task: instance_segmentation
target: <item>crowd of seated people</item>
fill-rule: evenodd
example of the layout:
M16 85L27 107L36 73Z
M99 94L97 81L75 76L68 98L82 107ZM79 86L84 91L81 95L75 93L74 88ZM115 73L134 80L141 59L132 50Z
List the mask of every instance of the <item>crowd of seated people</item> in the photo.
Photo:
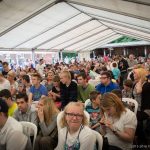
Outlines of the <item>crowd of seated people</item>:
M124 150L137 149L141 147L144 149L150 149L150 132L149 128L150 122L150 103L149 99L150 95L150 58L148 58L142 62L135 58L133 54L130 54L128 59L121 56L116 56L106 59L98 59L87 61L76 62L72 64L57 63L53 65L51 64L45 65L44 59L40 59L36 67L30 66L26 66L25 68L13 69L10 68L8 62L1 62L0 79L0 150L28 150L32 149L37 150L47 150L51 149L62 150L101 150L97 143L102 141L96 135L104 137L102 143L103 150ZM36 125L38 131L34 143L32 135L28 136L24 131L21 123L22 121L29 122ZM123 101L124 98L134 99L138 105L136 114L134 104L128 103L128 104ZM93 85L92 83L92 81L96 80Z

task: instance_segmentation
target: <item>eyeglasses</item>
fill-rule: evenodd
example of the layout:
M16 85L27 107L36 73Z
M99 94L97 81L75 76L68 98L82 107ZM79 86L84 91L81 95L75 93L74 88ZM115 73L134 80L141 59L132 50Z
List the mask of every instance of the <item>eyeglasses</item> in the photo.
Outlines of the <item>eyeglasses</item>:
M105 79L109 77L107 77L100 77L100 79Z
M64 114L70 117L74 117L74 116L78 118L82 118L84 116L82 114L78 114L70 113L66 113Z

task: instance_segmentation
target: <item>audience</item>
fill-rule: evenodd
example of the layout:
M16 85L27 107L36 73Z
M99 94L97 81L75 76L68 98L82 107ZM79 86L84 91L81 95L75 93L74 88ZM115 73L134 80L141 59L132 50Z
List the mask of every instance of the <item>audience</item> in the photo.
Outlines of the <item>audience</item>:
M110 92L114 89L119 89L119 85L111 81L111 74L109 72L105 71L101 73L101 75L100 79L101 83L96 86L96 90L102 94L107 93L105 92Z
M93 150L95 146L96 140L96 138L91 129L88 127L86 115L85 117L84 112L83 105L79 102L70 102L65 108L61 119L60 120L59 125L60 123L61 127L58 133L59 133L58 138L58 144L55 150L66 150L73 149L80 150L78 149L85 150Z
M34 149L37 150L53 150L57 145L58 140L57 139L58 135L57 130L57 125L56 121L59 111L55 105L54 106L53 100L48 97L44 97L39 100L37 108L38 108L38 110L39 126L40 130L38 134L35 142L35 146Z
M117 66L117 63L115 61L112 65L113 69L112 70L113 75L115 80L119 82L120 80L120 71Z
M0 92L0 97L4 99L8 106L9 107L8 112L8 116L13 116L16 109L17 109L17 105L16 102L13 101L12 98L10 91L6 89L2 90Z
M53 71L49 71L47 74L47 76L45 82L45 87L46 87L48 92L52 90L53 85L53 81L54 73Z
M127 98L132 98L132 90L133 84L132 80L128 80L130 79L126 80L123 82L123 84L122 97Z
M87 82L87 78L85 74L86 73L81 73L77 75L78 89L78 99L77 97L78 101L84 102L83 103L88 99L89 99L89 96L90 92L94 91L95 90L94 86L90 84Z
M85 110L90 114L90 128L99 132L100 130L100 124L99 122L101 118L100 105L100 99L101 95L100 93L96 91L92 91L89 96L90 100L89 103L85 106Z
M134 78L135 82L133 86L133 97L138 103L138 111L142 110L141 109L141 100L142 96L141 98L142 88L146 80L146 76L148 73L146 69L142 68L136 68L138 69L134 69Z
M13 117L18 121L25 121L34 123L37 127L38 126L38 122L37 113L35 109L28 104L28 96L24 93L20 93L16 95L16 102L18 106L18 110L17 108L16 111L14 113Z
M134 137L135 132L137 123L137 120L135 114L131 111L129 109L125 108L123 104L120 100L115 94L111 93L105 93L100 101L100 106L102 110L104 113L100 122L101 124L101 133L103 133L105 138L109 139L108 140L109 146L108 150L110 149L116 148L124 150L128 150L132 148L132 144Z
M40 74L36 73L37 74L33 74L32 77L32 86L30 87L29 102L31 105L33 99L33 101L39 101L40 98L44 96L47 96L48 95L46 87L41 84L40 85L41 79L41 78Z
M4 77L0 71L0 91L4 89L6 89L10 90L11 86L10 88L10 82L5 78Z
M23 75L22 78L22 83L25 87L26 91L26 94L29 96L31 84L30 82L30 78L29 75Z
M23 133L22 125L17 121L13 118L12 117L8 117L8 107L5 101L0 98L0 150L26 150L26 149L28 146L28 139Z
M127 78L127 70L129 66L127 61L123 56L119 56L119 58L118 67L121 73L120 80L120 87L124 86L123 85L123 81Z
M40 59L40 63L37 65L36 69L32 66L28 64L24 67L19 67L11 65L12 69L10 69L8 63L0 61L0 96L8 106L8 113L0 112L0 150L1 148L11 144L5 139L5 132L2 126L8 126L7 119L11 121L14 125L9 125L12 131L14 132L14 126L19 126L17 121L25 121L33 123L39 128L35 145L35 149L53 149L57 146L56 150L59 149L85 149L89 150L97 148L95 142L96 138L94 134L95 133L104 135L104 150L117 149L127 150L133 148L137 150L139 146L143 145L143 147L148 148L150 133L149 127L150 123L150 102L149 104L150 90L149 63L149 57L142 60L137 64L139 58L134 58L134 54L129 54L129 59L118 55L111 57L113 58L107 56L107 60L101 57L100 58L89 61L84 60L80 62L78 60L69 64L62 63L50 64L44 64L44 59ZM21 140L21 142L17 145L8 149L23 149L25 150L30 147L28 138L23 134L21 128L21 132L15 131L14 139L17 141ZM125 98L132 98L136 100L139 106L137 114L137 121L134 114L129 109L133 111L134 107L130 103L128 104L122 101ZM18 148L22 142L22 137L25 139L22 148ZM135 129L136 131L134 144L132 145ZM85 101L85 110L83 114L83 107ZM38 103L39 102L37 108L33 107ZM16 140L16 135L21 138ZM59 135L59 141L58 139L57 130ZM1 111L5 106L0 108ZM58 111L64 109L65 110L60 112ZM84 120L88 118L88 122ZM90 77L93 79L89 81ZM12 138L10 133L10 140ZM99 132L92 131L94 130Z
M38 64L36 65L36 69L38 73L39 73L41 77L44 77L44 70L45 64L44 63L44 59L40 59Z
M59 108L60 110L61 106L60 91L60 79L58 75L55 75L53 79L53 85L52 90L48 93L51 98L52 96L52 98L54 102L58 109Z
M16 98L14 98L16 93L17 93L18 87L18 83L15 81L16 75L15 71L11 70L10 70L7 75L7 78L10 83L11 88L10 89L11 94L14 99Z
M2 65L3 65L3 69L2 73L5 78L7 78L7 75L9 71L11 71L10 67L9 66L8 62L3 62Z
M64 71L60 73L60 82L61 80L60 89L60 96L62 104L62 110L69 102L73 101L77 101L77 84L75 82L71 81L71 75L69 71Z

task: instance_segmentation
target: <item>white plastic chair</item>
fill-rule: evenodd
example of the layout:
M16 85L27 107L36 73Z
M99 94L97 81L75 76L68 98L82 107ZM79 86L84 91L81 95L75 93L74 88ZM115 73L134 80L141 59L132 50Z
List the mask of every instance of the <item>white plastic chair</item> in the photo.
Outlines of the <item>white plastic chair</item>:
M32 108L36 110L37 108L36 107L38 103L38 101L33 101L31 105Z
M103 139L101 134L94 130L93 131L94 135L95 133L97 144L98 142L98 150L102 150L103 144Z
M23 121L19 122L22 124L23 128L23 133L29 138L31 137L29 136L34 136L33 143L33 150L34 148L35 141L37 134L37 126L34 124L30 122Z
M87 99L84 104L84 107L86 107L88 103L91 103L91 100L89 99Z
M134 113L137 114L138 106L138 105L137 101L131 98L122 98L122 101L125 102L130 105L130 104L134 104Z

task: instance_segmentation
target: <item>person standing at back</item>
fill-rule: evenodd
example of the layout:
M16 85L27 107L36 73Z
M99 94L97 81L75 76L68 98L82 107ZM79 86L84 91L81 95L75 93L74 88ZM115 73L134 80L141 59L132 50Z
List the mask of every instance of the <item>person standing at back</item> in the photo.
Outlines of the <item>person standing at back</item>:
M9 71L11 71L11 68L10 70L9 66L8 62L3 62L2 65L3 65L3 69L2 73L5 78L7 78L7 75Z
M44 73L44 66L45 68L44 60L42 59L40 59L39 62L40 63L36 65L36 69L37 71L41 76L42 77Z
M127 70L129 67L127 60L124 59L123 56L119 56L119 60L118 67L121 73L120 80L120 86L123 87L123 83L124 79L128 78L127 77Z

